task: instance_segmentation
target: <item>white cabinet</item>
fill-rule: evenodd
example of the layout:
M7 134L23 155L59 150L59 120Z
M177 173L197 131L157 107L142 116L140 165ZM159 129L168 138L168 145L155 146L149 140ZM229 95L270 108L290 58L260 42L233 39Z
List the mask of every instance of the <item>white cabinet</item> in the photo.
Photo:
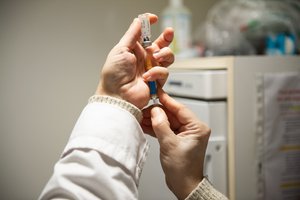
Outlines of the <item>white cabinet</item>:
M227 70L186 70L173 70L170 74L169 78L164 87L164 90L173 95L184 97L193 98L212 100L213 99L226 99L227 95Z
M239 199L244 200L250 200L257 199L257 175L258 167L256 149L257 144L255 131L256 127L256 94L257 76L266 73L300 72L300 56L277 56L273 57L259 56L243 56L233 57L224 57L198 58L176 61L170 68L170 76L168 81L165 86L165 90L167 91L191 108L199 117L211 127L213 132L208 146L205 166L206 172L214 184L219 190L228 195L231 200ZM156 165L152 163L159 162L158 156L157 142L153 148L158 158L154 161L151 154L147 162L145 170L142 176L141 185L141 190L143 189L148 177L154 178L160 176L156 181L164 181L163 172L157 173L157 169L152 168L148 165ZM168 193L167 189L156 185L159 182L153 182L147 188L162 194ZM141 199L148 199L143 197L143 192L141 192ZM156 195L157 199L166 199L168 198L160 198ZM172 195L167 197L170 199Z

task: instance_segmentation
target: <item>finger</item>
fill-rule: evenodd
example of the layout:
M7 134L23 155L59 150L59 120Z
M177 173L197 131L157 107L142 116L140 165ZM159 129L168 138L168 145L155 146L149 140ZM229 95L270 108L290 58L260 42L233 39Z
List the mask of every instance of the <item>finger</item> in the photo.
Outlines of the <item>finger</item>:
M130 26L124 35L118 43L120 46L127 47L131 50L133 50L140 38L141 30L141 23L139 19L137 18L135 18ZM152 24L157 22L158 18L157 16L151 13L146 13L148 14L150 23ZM169 38L168 35L170 34L166 34L167 36L166 35L167 40Z
M161 104L167 108L167 110L175 116L177 117L178 121L182 124L186 124L192 121L197 119L197 118L194 113L187 108L187 107L182 104L178 102L173 98L163 91L163 89L159 89L158 92L158 94Z
M135 18L130 26L119 42L118 45L124 47L128 47L131 51L135 47L140 38L141 31L141 23L139 19L137 18Z
M170 45L173 39L174 35L174 30L171 28L166 28L161 34L154 42L153 44L155 45L155 49L153 50L158 50L162 48L166 47Z
M143 118L140 124L141 124L141 126L144 132L145 133L151 136L156 137L152 127L151 116L151 109L152 109L151 107L147 107L142 110L143 116Z
M157 15L150 13L144 13L147 14L151 25L152 24L153 24L157 22L158 20L158 19Z
M143 74L144 81L158 81L161 87L164 85L168 77L169 73L168 69L163 67L157 66L155 66Z
M118 46L125 47L129 48L129 51L131 51L138 57L142 57L144 56L144 52L142 47L139 43L141 32L141 23L139 19L137 18L135 18L130 26L127 31L121 39L118 44ZM158 18L157 16L151 13L147 13L150 23L153 24L157 22Z
M183 105L178 102L173 98L171 97L166 93L165 93L163 89L162 89L158 91L158 95L161 103L163 105L174 114L175 113L183 107Z
M162 66L166 67L173 63L175 59L174 55L172 51L169 47L165 47L163 48L157 52L154 53L153 56L156 61L157 62Z
M143 119L140 125L141 125L141 127L144 133L149 135L153 137L157 137L156 136L154 132L152 127L151 118L147 119Z
M160 107L156 106L151 109L151 115L152 127L156 136L158 139L159 143L163 143L167 141L168 140L172 140L175 136L174 132L171 130L170 126L166 113Z

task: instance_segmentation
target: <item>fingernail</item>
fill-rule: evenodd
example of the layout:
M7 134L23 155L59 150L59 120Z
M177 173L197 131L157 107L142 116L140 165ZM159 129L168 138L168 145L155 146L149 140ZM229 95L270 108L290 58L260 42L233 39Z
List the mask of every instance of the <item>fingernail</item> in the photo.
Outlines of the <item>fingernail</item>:
M163 57L160 56L162 55L158 52L154 53L153 54L153 58L159 63L163 61Z
M153 55L154 58L157 59L159 58L159 52L154 52Z
M153 115L154 113L155 117L156 115L160 115L161 113L161 109L159 107L155 106L152 108Z
M145 80L149 80L151 77L151 76L149 72L145 72L142 76Z

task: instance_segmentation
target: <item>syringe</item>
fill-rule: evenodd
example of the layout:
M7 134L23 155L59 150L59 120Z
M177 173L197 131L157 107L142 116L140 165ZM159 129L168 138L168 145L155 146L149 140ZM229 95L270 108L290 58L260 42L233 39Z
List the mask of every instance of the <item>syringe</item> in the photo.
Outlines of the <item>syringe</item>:
M151 69L153 67L152 64L152 52L150 48L147 48L152 45L151 38L150 24L148 15L147 14L143 14L138 16L141 22L142 27L141 30L141 43L147 54L145 63L145 67L147 71ZM157 85L155 81L150 81L148 82L150 90L150 95L153 102L153 103L157 103L158 96L157 95Z

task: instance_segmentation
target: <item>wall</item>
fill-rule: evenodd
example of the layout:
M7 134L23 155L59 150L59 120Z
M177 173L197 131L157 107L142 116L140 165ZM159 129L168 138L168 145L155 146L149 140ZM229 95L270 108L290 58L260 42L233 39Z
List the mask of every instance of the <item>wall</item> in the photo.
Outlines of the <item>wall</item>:
M88 97L93 94L97 84L99 72L108 52L124 33L134 17L143 12L150 12L159 14L166 5L168 1L152 0L118 0L114 1L96 0L85 1L81 0L51 0L46 1L20 0L5 0L0 2L0 136L0 195L2 199L36 199L52 173L53 167L64 147L75 122L81 111L87 102ZM207 11L216 0L210 1L189 0L185 2L193 14L193 29L202 21ZM159 25L155 25L152 32L155 37L159 35Z

